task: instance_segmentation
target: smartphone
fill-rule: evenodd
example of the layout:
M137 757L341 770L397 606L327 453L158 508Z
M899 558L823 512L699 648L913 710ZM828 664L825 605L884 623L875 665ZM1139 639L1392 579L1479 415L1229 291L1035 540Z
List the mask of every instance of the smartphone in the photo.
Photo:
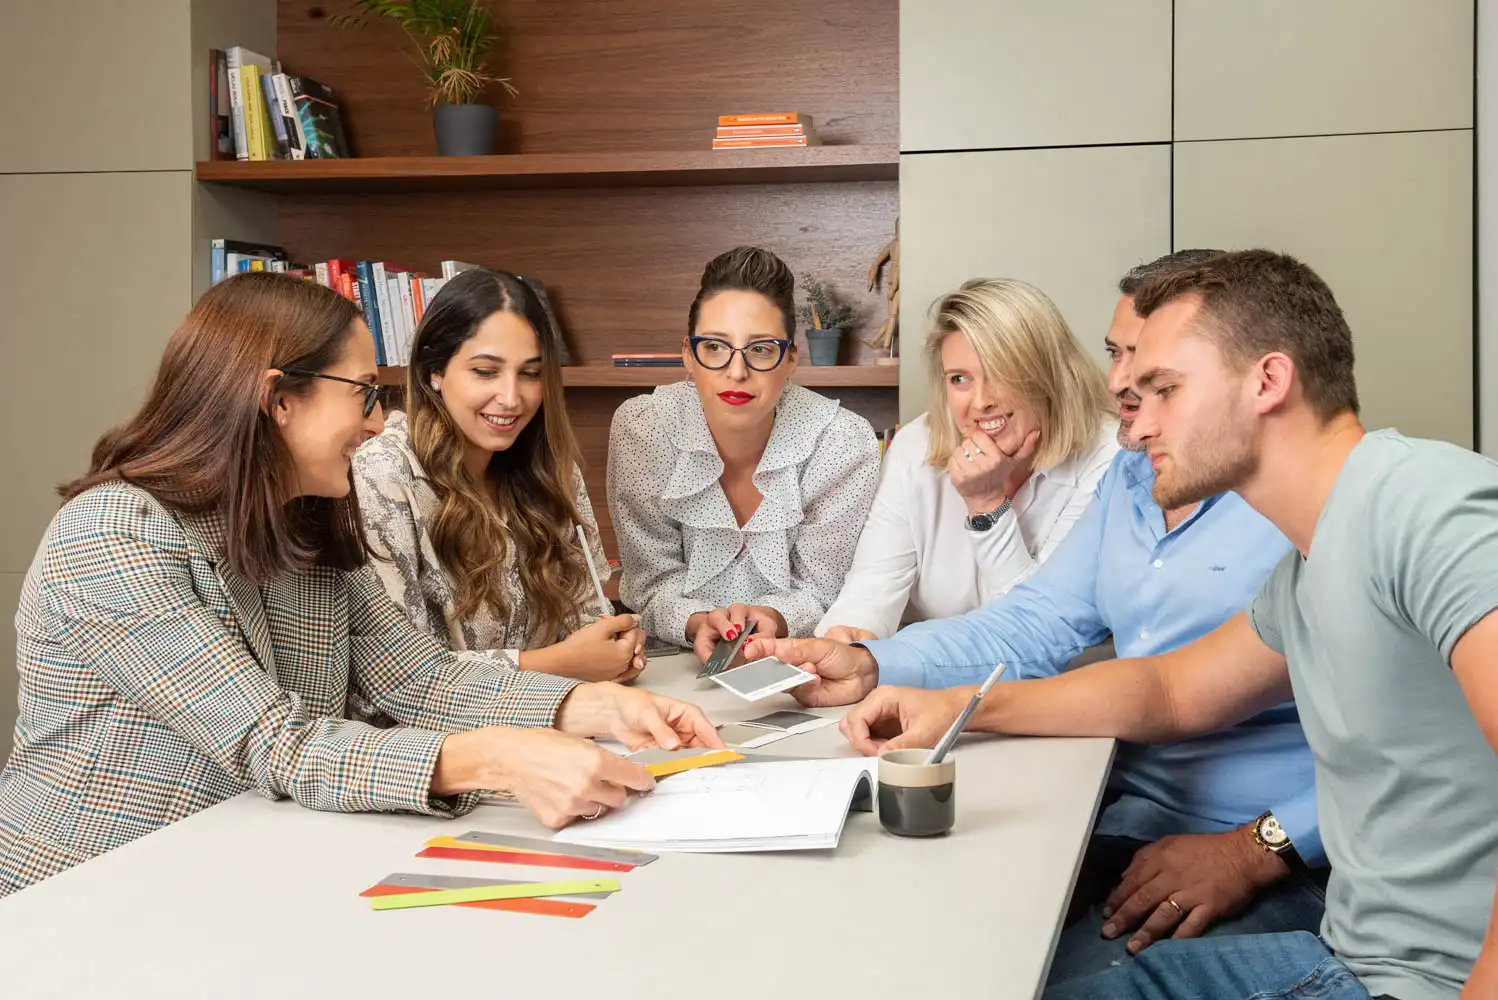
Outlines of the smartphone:
M651 636L646 640L645 655L649 658L672 655L691 651L686 647Z
M798 686L814 679L815 675L787 664L773 657L766 657L711 676L711 680L743 699L752 702Z
M740 633L734 640L720 640L697 675L698 678L712 677L727 670L755 628L756 622L752 619L746 620Z

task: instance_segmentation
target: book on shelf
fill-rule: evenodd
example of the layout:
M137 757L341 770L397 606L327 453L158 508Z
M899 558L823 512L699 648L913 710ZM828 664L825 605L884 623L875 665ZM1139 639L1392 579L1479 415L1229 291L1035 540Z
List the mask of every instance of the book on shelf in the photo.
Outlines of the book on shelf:
M717 122L720 127L727 127L753 125L802 125L809 129L813 126L813 119L811 115L794 112L760 112L758 113L744 113L720 115Z
M208 84L209 140L210 160L236 160L233 122L230 107L230 96L226 52L221 49L210 49L208 61Z
M612 362L615 367L685 367L680 353L614 353L612 357Z
M790 135L786 136L770 136L713 138L712 149L730 149L774 148L820 146L820 140L815 136Z
M309 77L301 76L288 76L288 88L301 125L305 158L343 159L351 157L340 112L332 89Z
M787 125L763 125L719 126L716 131L716 138L778 137L811 135L812 131L809 127L798 123Z

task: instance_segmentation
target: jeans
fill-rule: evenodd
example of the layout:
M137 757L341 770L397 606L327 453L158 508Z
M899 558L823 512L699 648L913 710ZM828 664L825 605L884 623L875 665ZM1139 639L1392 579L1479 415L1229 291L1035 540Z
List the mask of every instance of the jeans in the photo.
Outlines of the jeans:
M1144 950L1133 962L1048 987L1042 1000L1271 1000L1313 998L1320 1000L1370 1000L1370 995L1348 969L1335 958L1316 935L1302 931L1283 933L1161 941Z
M1066 922L1055 953L1047 986L1051 986L1129 963L1135 959L1125 951L1132 930L1110 941L1101 936L1103 902L1119 883L1135 852L1146 843L1126 838L1098 835L1089 843ZM1324 909L1323 885L1294 873L1260 893L1245 911L1235 917L1216 922L1204 935L1210 938L1298 931L1318 933ZM1161 943L1157 943L1140 954L1152 952Z

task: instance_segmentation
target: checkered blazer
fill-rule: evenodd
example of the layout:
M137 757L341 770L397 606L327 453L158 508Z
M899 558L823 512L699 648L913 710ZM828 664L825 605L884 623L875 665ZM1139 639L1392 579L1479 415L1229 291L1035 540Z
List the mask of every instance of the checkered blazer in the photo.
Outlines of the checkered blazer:
M63 506L44 537L24 584L17 613L19 712L12 755L0 775L0 896L251 788L270 798L290 797L309 808L349 811L402 810L449 816L472 809L477 795L432 798L427 791L444 734L492 725L547 727L574 681L515 669L482 653L452 653L413 627L367 567L351 573L314 567L257 587L223 564L224 524L220 517L185 515L122 483L93 488Z

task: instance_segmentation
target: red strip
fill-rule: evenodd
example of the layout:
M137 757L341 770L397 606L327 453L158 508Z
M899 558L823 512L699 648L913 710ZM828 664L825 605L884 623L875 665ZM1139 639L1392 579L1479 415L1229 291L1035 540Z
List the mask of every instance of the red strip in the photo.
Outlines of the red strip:
M435 847L428 847L417 853L417 857L513 864L546 867L618 872L632 871L635 866L593 859L577 858L561 855Z
M565 902L544 898L524 898L472 901L453 905L574 918L579 918L586 915L596 908L593 904ZM382 883L371 887L360 893L360 897L376 897L432 891L421 887L391 885Z

